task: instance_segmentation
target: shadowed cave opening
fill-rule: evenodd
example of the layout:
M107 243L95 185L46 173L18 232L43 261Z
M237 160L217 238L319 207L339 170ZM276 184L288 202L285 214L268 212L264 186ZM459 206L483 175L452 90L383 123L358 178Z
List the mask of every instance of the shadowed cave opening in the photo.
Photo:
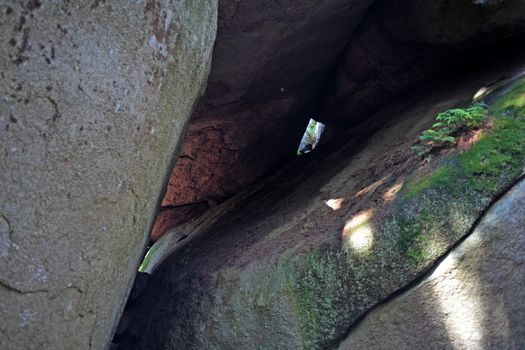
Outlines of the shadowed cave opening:
M525 39L525 35L520 34L493 41L487 40L482 44L474 42L467 46L454 49L458 51L439 63L437 71L430 74L430 78L405 91L396 92L385 94L384 99L377 102L371 113L357 119L350 124L340 124L339 119L333 119L323 111L323 104L329 99L327 95L328 87L335 84L339 73L334 67L324 78L325 82L308 108L307 114L317 116L315 120L296 115L305 112L303 106L297 106L297 111L290 111L289 125L282 125L283 130L292 131L294 141L289 144L300 145L294 150L287 145L288 153L273 160L260 160L270 165L245 182L239 184L219 195L211 193L207 197L205 189L200 190L202 194L177 203L171 203L167 192L158 211L156 221L151 232L151 243L156 241L169 230L191 221L255 183L275 174L278 170L294 159L292 155L305 154L299 150L310 128L317 122L322 126L323 144L342 139L348 130L354 130L371 135L377 126L368 117L392 101L409 95L432 84L466 74L472 74L491 66L496 62L515 55L523 49L521 44ZM187 177L200 176L192 173L175 173L179 164L184 163L184 168L199 167L199 155L194 157L183 153L176 162L170 183L174 181L177 191L185 191L185 186L193 186ZM220 177L214 178L216 171L224 171L219 169L221 158L203 165L202 169L207 171L201 176L209 178L208 184L216 182L218 187L227 186ZM245 169L260 163L258 159L250 158L241 158L229 167L233 173L238 166L240 179L246 171ZM207 141L220 153L225 145L225 140L212 135L213 139ZM257 149L265 149L265 138L256 144L245 145L246 148ZM191 137L201 137L200 135L188 133L186 144L191 143ZM444 53L438 50L434 54L440 58ZM294 130L302 130L306 131L300 134ZM272 158L271 151L266 157ZM432 70L427 66L423 66L427 70ZM199 189L191 190L198 193ZM311 135L316 134L313 129ZM217 170L213 168L216 163Z
M285 162L277 164L258 178L252 185L276 176L282 176L284 180L292 178L300 178L313 169L316 163L320 163L334 151L341 148L350 143L355 145L355 149L360 149L382 124L388 122L383 117L376 120L370 118L365 122L357 123L349 128L327 121L321 117L319 122L310 118L306 127L306 134L310 128L312 134L316 134L316 125L322 125L319 135L324 133L323 146L316 154L308 154L308 157L294 157L290 155ZM520 44L525 40L525 35L513 36L478 47L466 49L457 54L440 70L440 74L436 74L434 79L403 93L395 99L401 99L405 96L412 96L417 95L418 91L427 91L438 85L459 76L471 75L504 63L513 57L522 56L524 51ZM176 228L199 217L218 205L226 199L218 200L211 198L206 200L176 207L162 206L157 214L157 218L174 209L183 210L182 219L176 225L166 224L163 233ZM118 344L124 339L129 320L127 313L132 310L146 287L149 278L147 274L139 272L127 305L116 333L114 343ZM472 100L478 98L491 88L509 77L501 76L485 86L480 86L473 95ZM370 242L364 232L363 235L357 235L354 240L356 245L362 247ZM335 200L327 200L327 206L334 210L341 204ZM149 243L149 248L160 238L161 234ZM320 110L320 102L311 112ZM334 78L332 73L327 78L327 82ZM182 235L179 240L183 240L187 237ZM310 143L319 142L319 138ZM114 349L122 349L116 345Z

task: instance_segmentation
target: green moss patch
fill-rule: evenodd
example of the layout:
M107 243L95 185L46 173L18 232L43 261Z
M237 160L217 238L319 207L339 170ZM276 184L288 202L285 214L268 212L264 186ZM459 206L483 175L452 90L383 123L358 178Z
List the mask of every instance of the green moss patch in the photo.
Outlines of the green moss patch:
M523 171L525 163L525 110L522 98L525 94L525 82L517 85L491 108L492 128L465 152L447 155L435 160L430 174L407 181L390 208L390 213L374 225L375 246L366 258L350 249L317 250L294 262L291 271L295 271L288 280L285 290L293 310L305 348L322 348L338 337L361 313L390 292L409 282L415 276L426 269L464 235L468 233L478 217L498 193L511 184Z
M500 99L495 103L491 109L493 113L500 114L504 114L510 110L522 110L525 106L525 79L522 79L511 87L510 92L506 93L504 98Z
M334 345L363 313L422 274L455 243L470 231L478 218L500 192L513 183L524 170L525 162L525 80L517 84L489 108L491 127L467 151L439 156L427 166L424 173L415 174L407 180L393 202L369 202L370 207L360 209L374 211L362 226L354 227L357 233L365 226L372 242L361 250L359 246L344 241L339 245L319 245L308 253L298 253L294 247L283 253L221 275L212 299L213 308L205 307L213 329L213 339L248 339L262 348L288 348L321 349ZM393 179L381 191L403 179ZM245 343L238 343L235 348L248 348ZM342 232L332 232L339 236Z
M322 343L332 339L338 334L340 326L345 324L346 318L352 314L349 299L350 294L355 288L355 281L348 273L348 260L344 251L330 251L321 247L301 260L290 261L294 268L294 273L288 276L284 289L290 302L297 321L297 326L305 349L322 348L329 344Z
M462 153L444 157L429 175L406 182L397 204L398 210L397 216L398 228L401 233L399 241L407 257L414 265L425 259L425 252L421 242L424 232L427 236L444 235L436 230L458 232L451 227L447 229L437 224L441 222L450 223L452 218L471 217L475 212L481 210L502 190L523 172L525 161L525 82L520 81L504 97L498 100L490 110L494 127L485 134L469 149ZM429 222L428 213L432 213L432 225L425 230L417 230ZM450 206L455 208L455 213L450 212Z

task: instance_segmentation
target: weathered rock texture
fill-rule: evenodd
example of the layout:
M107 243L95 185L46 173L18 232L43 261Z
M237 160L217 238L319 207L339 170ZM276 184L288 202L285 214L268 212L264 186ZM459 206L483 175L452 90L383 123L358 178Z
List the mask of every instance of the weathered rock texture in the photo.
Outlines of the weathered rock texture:
M480 214L499 190L515 180L525 166L525 114L506 115L501 127L494 121L493 138L509 129L506 123L513 122L521 128L503 147L488 148L493 153L481 155L505 160L495 172L485 174L479 179L466 178L459 172L453 183L462 186L451 191L439 184L411 195L419 178L443 165L464 169L457 157L476 153L475 146L461 155L454 153L437 157L430 165L420 160L410 148L419 133L433 123L436 114L463 101L468 104L478 88L507 74L508 64L503 71L485 72L483 76L459 79L417 94L397 105L391 105L374 117L380 126L394 116L398 119L387 124L363 145L368 135L358 132L345 135L344 142L333 148L327 145L310 156L300 157L277 175L217 206L196 220L164 235L147 255L143 268L152 275L147 288L133 310L123 349L322 349L333 345L364 312L423 273L458 240L468 232ZM524 83L505 107L523 107ZM486 185L482 188L469 187L471 183ZM407 250L421 248L416 256Z
M191 120L187 138L169 183L164 205L181 205L211 199L219 200L236 193L281 160L294 154L328 72L332 69L350 36L362 19L372 0L291 1L287 0L267 1L251 0L247 1L225 0L220 2L219 13L219 26L208 87Z
M211 206L206 202L200 202L187 205L172 207L168 206L162 207L160 211L157 214L154 224L152 228L150 237L152 241L157 241L164 233L172 228L179 226L202 214L208 210Z
M131 2L127 1L0 1L0 114L0 191L2 198L0 205L0 349L103 349L107 347L133 279L172 158L198 95L202 92L209 68L216 30L217 2L208 0Z
M294 154L309 117L315 117L325 122L347 128L360 124L392 100L450 69L454 60L470 67L490 56L498 57L502 53L478 48L501 39L525 32L525 4L522 0L484 1L465 0L459 1L442 0L429 2L419 0L397 1L383 0L375 1L369 0L291 1L225 0L220 2L218 35L209 86L190 123L188 135L170 180L164 205L184 205L210 199L220 201L236 193L277 164Z
M525 348L525 235L525 181L521 181L489 210L471 235L447 256L430 275L419 284L402 295L372 311L349 335L339 346L340 350L405 349L503 349L516 350Z
M487 1L465 0L458 1L442 0L429 2L420 0L396 1L383 0L375 2L369 14L352 37L337 68L332 74L331 80L327 84L324 106L319 114L322 120L348 127L364 122L376 110L410 90L454 67L452 63L459 60L466 67L473 66L489 57L496 57L502 53L489 50L478 50L475 54L469 51L503 38L521 33L525 30L525 2L519 0Z

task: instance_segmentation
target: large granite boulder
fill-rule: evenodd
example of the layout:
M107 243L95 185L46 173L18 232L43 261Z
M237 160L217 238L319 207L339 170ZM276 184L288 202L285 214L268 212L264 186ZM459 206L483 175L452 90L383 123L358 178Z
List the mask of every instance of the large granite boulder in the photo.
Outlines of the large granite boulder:
M522 180L490 209L476 227L472 234L446 257L427 278L401 295L372 311L348 336L339 346L340 350L407 349L481 349L487 350L512 349L525 349L525 245L525 180Z
M181 1L0 1L0 99L0 192L2 196L0 209L0 349L107 349L128 293L146 242L159 199L185 126L197 99L205 87L216 30L217 1L203 0Z

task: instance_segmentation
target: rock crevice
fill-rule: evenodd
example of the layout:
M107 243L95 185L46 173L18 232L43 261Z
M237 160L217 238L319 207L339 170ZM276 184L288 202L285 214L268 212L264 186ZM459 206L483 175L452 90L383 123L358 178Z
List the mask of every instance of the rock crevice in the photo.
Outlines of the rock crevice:
M365 318L355 326L337 349L384 349L384 343L395 349L416 348L436 349L451 348L490 349L519 349L525 346L523 315L525 311L521 302L525 297L522 286L525 282L524 264L525 232L525 182L523 178L490 207L474 227L472 233L452 250L434 269L415 285L369 312Z

